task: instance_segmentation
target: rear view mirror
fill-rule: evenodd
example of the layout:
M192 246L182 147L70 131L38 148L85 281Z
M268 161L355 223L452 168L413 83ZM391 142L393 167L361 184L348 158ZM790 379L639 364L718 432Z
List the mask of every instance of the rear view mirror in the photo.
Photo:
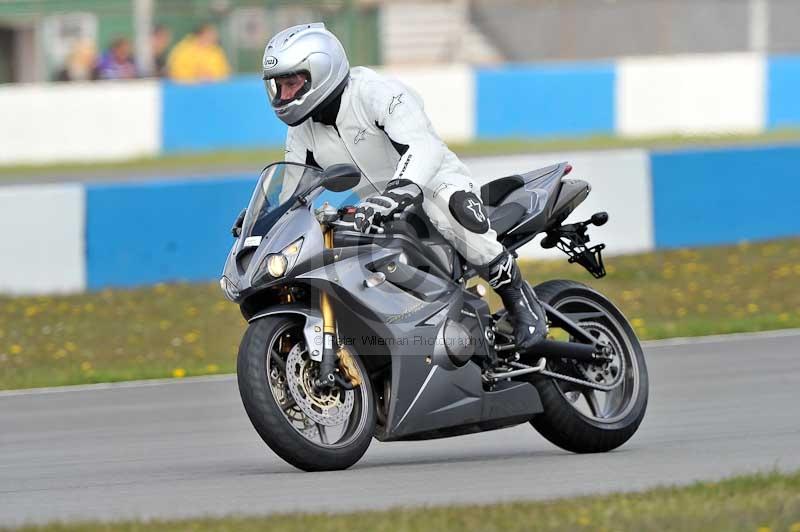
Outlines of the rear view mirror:
M241 235L243 223L246 213L246 209L243 209L238 216L233 225L231 229L231 233L234 238L238 238Z
M361 172L354 164L335 164L325 169L322 174L322 180L321 185L327 190L334 192L343 192L357 186L361 178Z

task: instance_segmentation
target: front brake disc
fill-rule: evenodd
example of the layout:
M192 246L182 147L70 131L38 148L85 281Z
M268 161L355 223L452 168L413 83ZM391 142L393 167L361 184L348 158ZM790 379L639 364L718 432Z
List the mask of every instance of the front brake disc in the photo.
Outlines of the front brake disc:
M286 378L289 391L304 414L316 423L326 426L336 426L341 425L347 421L352 411L354 404L354 392L336 387L326 391L320 392L314 387L314 382L318 373L318 364L311 359L307 351L298 344L293 347L286 360Z

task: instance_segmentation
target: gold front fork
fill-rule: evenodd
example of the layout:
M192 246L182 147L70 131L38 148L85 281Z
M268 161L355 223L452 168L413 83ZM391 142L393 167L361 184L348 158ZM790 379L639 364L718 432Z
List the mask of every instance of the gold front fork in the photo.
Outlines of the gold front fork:
M324 363L325 359L334 360L333 353L336 330L336 326L334 313L329 294L322 289L320 292L320 307L323 319L323 371L329 369ZM343 373L353 387L361 385L361 377L357 366L349 353L346 349L340 348L336 351L336 355L340 361ZM333 232L331 228L323 226L324 244L326 249L333 249ZM332 372L335 368L329 368Z
M327 337L330 333L331 336L335 335L336 330L335 323L335 319L332 305L328 293L321 290L320 293L320 307L323 319L323 332L326 337L325 344L325 348L328 348ZM323 227L324 235L324 244L326 249L333 249L333 233L332 229Z

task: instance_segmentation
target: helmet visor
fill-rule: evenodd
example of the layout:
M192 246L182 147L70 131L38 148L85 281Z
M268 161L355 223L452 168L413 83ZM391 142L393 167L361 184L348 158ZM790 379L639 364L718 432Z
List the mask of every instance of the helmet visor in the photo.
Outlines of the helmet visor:
M271 104L275 108L284 106L303 97L310 90L311 84L311 78L309 73L304 71L281 76L264 80Z

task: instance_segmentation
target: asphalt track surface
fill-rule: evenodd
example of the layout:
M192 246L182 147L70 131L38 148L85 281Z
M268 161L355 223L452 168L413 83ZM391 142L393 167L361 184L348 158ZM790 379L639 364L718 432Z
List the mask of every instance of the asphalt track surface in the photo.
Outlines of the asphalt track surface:
M67 519L164 518L238 513L243 514L322 510L339 511L412 505L466 504L508 500L537 499L589 493L635 490L661 484L677 484L775 468L788 471L800 469L800 330L776 333L647 344L646 351L651 383L650 407L638 434L620 450L602 455L572 455L552 446L527 425L490 433L426 442L373 444L361 462L346 472L303 474L282 462L262 443L246 419L233 377L9 393L0 393L0 525Z

